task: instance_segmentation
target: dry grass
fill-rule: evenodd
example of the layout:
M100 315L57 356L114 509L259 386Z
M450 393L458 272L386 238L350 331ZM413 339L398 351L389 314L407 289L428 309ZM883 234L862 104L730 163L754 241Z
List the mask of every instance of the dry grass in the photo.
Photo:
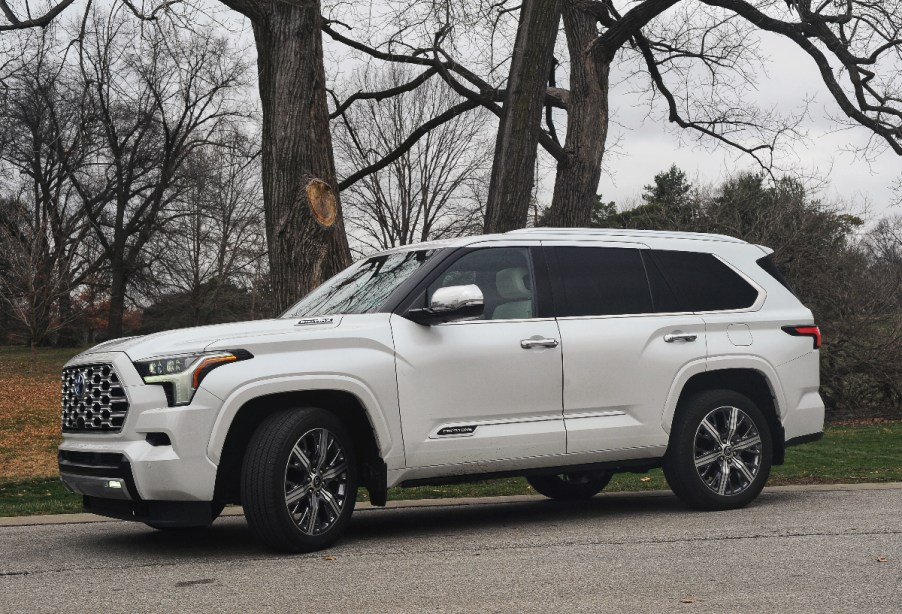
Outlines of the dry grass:
M0 482L28 478L57 476L56 448L61 440L59 423L60 419L60 369L63 363L79 350L39 350L36 368L31 370L29 363L29 351L25 348L5 347L0 349Z

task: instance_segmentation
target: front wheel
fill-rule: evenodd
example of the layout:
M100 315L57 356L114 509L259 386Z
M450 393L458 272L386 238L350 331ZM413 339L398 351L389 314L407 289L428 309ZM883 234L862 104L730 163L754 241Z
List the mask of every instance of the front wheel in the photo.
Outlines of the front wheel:
M745 396L729 390L712 390L693 395L679 406L673 425L668 449L663 462L664 474L674 493L687 504L698 509L711 510L735 509L746 505L760 493L769 476L772 459L772 440L767 422L759 408Z
M527 476L527 482L538 492L547 497L558 500L574 500L589 499L598 493L608 484L612 477L612 473L600 472L575 472L557 475Z
M326 548L340 537L354 509L357 489L357 466L351 439L340 421L331 413L318 408L304 408L285 411L275 414L262 423L250 441L242 470L241 490L246 519L251 529L261 540L274 549L291 552L307 552Z

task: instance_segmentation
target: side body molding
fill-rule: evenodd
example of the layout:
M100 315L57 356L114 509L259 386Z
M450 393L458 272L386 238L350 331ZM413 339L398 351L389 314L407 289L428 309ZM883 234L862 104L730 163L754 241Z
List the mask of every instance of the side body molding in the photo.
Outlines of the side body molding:
M363 406L373 429L380 454L390 469L404 467L404 456L399 433L400 424L390 425L385 417L387 411L394 416L398 416L398 407L386 408L381 406L372 390L360 380L345 375L329 374L317 374L306 376L285 376L253 381L237 389L225 399L215 421L207 449L207 456L218 466L229 428L240 408L249 401L258 397L280 393L331 390L346 392L355 396Z

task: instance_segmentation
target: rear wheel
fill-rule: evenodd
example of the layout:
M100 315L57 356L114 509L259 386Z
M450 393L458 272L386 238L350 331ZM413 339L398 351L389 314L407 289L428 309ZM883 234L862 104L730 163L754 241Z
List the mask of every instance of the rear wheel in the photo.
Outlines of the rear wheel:
M673 424L670 441L663 465L665 477L676 495L687 504L698 509L713 510L735 509L746 505L760 493L769 476L772 459L772 440L767 422L759 408L745 396L729 390L711 390L694 395L681 404Z
M307 552L327 547L340 537L354 509L357 489L357 466L351 439L338 419L331 413L318 408L305 408L276 413L262 423L250 441L242 470L241 492L246 518L251 529L261 540L274 549L292 552Z
M605 487L612 478L612 474L603 472L574 472L565 474L530 476L526 478L529 484L539 493L550 498L560 500L578 500L591 498Z

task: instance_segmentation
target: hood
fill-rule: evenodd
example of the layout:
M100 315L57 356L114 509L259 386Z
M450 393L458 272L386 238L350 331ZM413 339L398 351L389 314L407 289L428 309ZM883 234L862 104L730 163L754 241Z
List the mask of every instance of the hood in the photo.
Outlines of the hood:
M163 355L203 351L209 346L217 343L221 348L226 341L230 347L240 348L242 339L263 337L291 332L303 332L308 330L312 333L335 328L340 325L343 316L327 316L315 318L295 318L260 320L177 329L143 336L130 337L111 340L93 347L78 356L104 352L125 352L132 361Z

